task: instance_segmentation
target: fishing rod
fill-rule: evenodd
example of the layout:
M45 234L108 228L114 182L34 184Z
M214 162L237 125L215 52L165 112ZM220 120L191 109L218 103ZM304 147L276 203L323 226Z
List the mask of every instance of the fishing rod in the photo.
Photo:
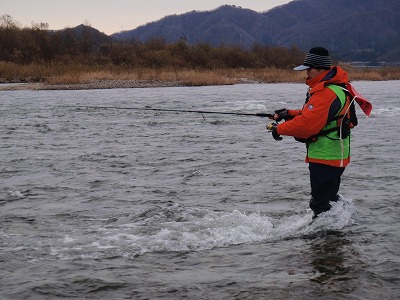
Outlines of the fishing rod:
M98 109L107 109L130 110L149 111L172 112L197 113L204 114L215 114L228 115L249 116L266 117L272 119L274 115L275 114L263 113L252 113L230 112L207 111L201 110L194 110L172 109L153 108L149 107L140 108L134 107L127 107L105 106L87 106L83 105L81 106L77 105L79 106L63 106L61 107L75 108Z

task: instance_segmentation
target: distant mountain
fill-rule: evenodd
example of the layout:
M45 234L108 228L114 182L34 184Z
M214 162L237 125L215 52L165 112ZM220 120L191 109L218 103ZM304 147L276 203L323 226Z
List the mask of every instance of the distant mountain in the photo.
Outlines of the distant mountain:
M51 31L52 34L56 34L61 36L65 43L72 47L77 46L77 40L83 41L82 45L80 46L84 48L79 50L86 52L95 51L99 51L102 44L114 42L112 38L104 33L96 29L86 25L81 24L73 28L68 28L61 30Z
M306 50L316 45L326 47L337 57L347 60L370 60L400 61L400 1L396 0L295 0L289 3L261 13L235 6L223 6L211 11L194 11L179 15L167 16L158 21L144 25L132 30L116 33L110 36L116 41L125 41L134 39L144 41L154 38L162 38L169 43L184 39L189 43L207 43L214 46L227 45L237 45L248 48L257 43L264 45L288 47L294 45Z
M169 43L175 42L183 38L190 43L207 43L214 46L219 46L222 44L250 46L258 41L266 43L272 38L268 32L278 29L272 20L257 12L239 7L225 5L211 11L194 11L180 15L174 15L165 17L161 20L144 25L133 30L116 33L110 36L114 39L121 41L135 39L142 41L162 37Z
M92 27L87 25L82 24L73 28L65 29L62 31L70 30L74 31L74 32L77 36L78 37L83 37L88 35L97 39L98 40L106 42L108 42L111 40L109 36L102 32Z
M53 34L59 34L62 36L69 35L67 34L72 34L77 38L82 38L89 37L99 41L100 42L109 42L113 41L113 38L112 38L106 34L92 27L87 25L82 24L72 28L68 27L64 29L58 30L50 30L49 32Z

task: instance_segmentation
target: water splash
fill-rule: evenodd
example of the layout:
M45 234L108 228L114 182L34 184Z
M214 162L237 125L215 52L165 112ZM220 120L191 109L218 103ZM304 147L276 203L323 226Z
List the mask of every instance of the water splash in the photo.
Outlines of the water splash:
M340 200L337 202L332 204L331 210L322 214L312 223L310 227L315 230L316 229L323 227L327 230L339 230L345 227L353 224L352 216L356 213L356 209L354 203L350 198L346 198L340 195Z
M119 256L129 258L148 253L202 251L210 249L242 244L262 243L289 238L296 238L312 234L322 230L339 230L351 224L352 216L355 211L354 205L350 199L343 198L343 200L333 204L331 211L322 214L316 220L312 221L312 213L308 211L278 218L262 215L258 212L247 213L236 210L229 212L218 212L206 209L188 208L178 205L167 207L156 207L143 213L116 218L111 221L106 221L102 224L92 225L82 235L70 234L66 236L52 250L52 254L67 259L76 257L87 258L103 258Z

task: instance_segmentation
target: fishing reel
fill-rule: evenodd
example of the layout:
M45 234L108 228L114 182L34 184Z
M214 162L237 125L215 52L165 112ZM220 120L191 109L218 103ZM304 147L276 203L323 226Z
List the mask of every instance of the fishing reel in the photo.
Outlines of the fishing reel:
M282 140L282 137L278 134L277 129L278 123L274 122L267 124L266 127L267 130L272 133L273 138L278 141Z
M271 123L270 123L266 125L266 129L271 132L274 128L278 126L278 123L277 122L273 122Z

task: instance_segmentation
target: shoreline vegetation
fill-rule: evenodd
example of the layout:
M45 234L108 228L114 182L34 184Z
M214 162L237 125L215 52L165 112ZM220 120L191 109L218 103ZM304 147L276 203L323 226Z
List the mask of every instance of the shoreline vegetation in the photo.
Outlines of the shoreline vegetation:
M296 72L290 69L267 68L255 69L247 69L241 68L231 69L227 68L211 70L203 69L184 69L164 68L160 69L148 68L132 69L131 71L105 68L96 68L96 70L72 70L60 73L58 68L38 65L20 66L10 64L9 68L14 70L12 78L19 78L15 79L0 78L0 91L11 90L72 90L95 89L134 88L159 87L194 86L223 85L269 83L304 83L304 72ZM356 68L346 65L339 65L348 72L351 81L375 81L400 80L400 68L392 67L370 68ZM4 62L0 62L0 70L4 69Z
M204 43L189 44L184 37L174 43L168 43L162 38L157 37L144 41L133 40L127 41L116 41L86 25L55 31L48 30L48 23L32 24L32 28L22 28L10 15L1 15L0 20L0 90L9 90L28 89L32 90L55 89L93 89L180 86L226 85L252 83L303 83L305 73L293 71L293 67L302 63L305 55L305 51L295 46L287 47L264 45L256 43L249 49L231 45L212 46ZM350 80L400 80L400 67L354 67L349 63L333 62L349 72Z

